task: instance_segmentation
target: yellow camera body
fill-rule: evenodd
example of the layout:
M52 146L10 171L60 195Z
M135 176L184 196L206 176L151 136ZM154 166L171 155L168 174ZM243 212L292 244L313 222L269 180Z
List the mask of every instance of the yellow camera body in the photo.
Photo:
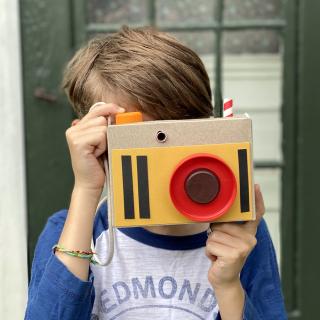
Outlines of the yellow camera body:
M227 118L213 118L189 120L176 120L137 122L112 125L108 126L108 150L111 198L111 208L113 213L114 227L131 227L135 226L188 224L198 222L218 222L255 220L255 215L252 150L252 121L247 115Z

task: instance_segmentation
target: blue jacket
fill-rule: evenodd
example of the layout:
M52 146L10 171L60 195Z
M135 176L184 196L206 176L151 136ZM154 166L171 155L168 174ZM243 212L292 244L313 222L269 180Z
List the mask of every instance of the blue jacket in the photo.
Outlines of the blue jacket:
M52 246L58 242L67 214L67 210L62 210L50 217L38 240L33 261L31 275L25 319L30 320L49 319L61 319L65 320L74 319L80 320L90 319L94 298L93 275L91 274L88 281L83 281L72 274L52 252ZM245 304L243 319L248 320L280 320L287 319L283 299L274 248L264 219L262 220L257 230L257 245L248 257L241 274L241 281L246 293ZM104 206L97 214L94 225L94 238L96 239L99 234L108 228ZM202 245L205 246L205 237Z

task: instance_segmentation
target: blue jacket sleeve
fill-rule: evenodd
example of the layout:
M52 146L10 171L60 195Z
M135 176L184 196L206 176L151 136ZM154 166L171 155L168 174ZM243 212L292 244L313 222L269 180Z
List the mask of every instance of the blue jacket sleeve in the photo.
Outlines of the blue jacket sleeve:
M57 242L59 238L67 215L67 211L63 210L50 217L38 240L35 251L31 274L31 280L29 285L27 309L25 315L25 320L52 319L61 319L65 320L72 319L90 319L94 298L93 280L91 276L89 281L82 281L71 273L66 267L52 252L52 248Z
M266 222L262 219L258 227L257 234L257 245L248 257L241 274L241 282L245 292L245 302L243 316L243 320L283 320L287 319L281 288L280 280L274 247L267 228ZM221 319L220 314L217 319Z

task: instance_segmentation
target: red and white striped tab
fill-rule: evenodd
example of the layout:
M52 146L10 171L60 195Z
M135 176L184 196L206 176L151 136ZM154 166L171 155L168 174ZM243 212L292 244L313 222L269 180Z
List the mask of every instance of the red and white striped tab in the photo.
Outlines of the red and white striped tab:
M226 98L225 100L224 98L223 109L223 117L232 117L233 115L233 109L232 111L233 104L233 100L230 98Z

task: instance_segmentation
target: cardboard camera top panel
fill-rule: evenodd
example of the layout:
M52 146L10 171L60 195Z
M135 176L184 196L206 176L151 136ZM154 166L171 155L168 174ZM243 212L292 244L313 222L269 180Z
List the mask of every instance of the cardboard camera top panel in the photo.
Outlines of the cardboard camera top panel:
M181 146L188 145L216 144L225 143L231 143L248 141L252 142L252 129L251 120L248 116L244 115L230 118L214 118L183 120L173 120L151 121L142 122L120 125L112 125L108 127L108 150L116 148L130 148L153 147ZM163 132L166 136L165 142L160 142L157 135L159 131Z

